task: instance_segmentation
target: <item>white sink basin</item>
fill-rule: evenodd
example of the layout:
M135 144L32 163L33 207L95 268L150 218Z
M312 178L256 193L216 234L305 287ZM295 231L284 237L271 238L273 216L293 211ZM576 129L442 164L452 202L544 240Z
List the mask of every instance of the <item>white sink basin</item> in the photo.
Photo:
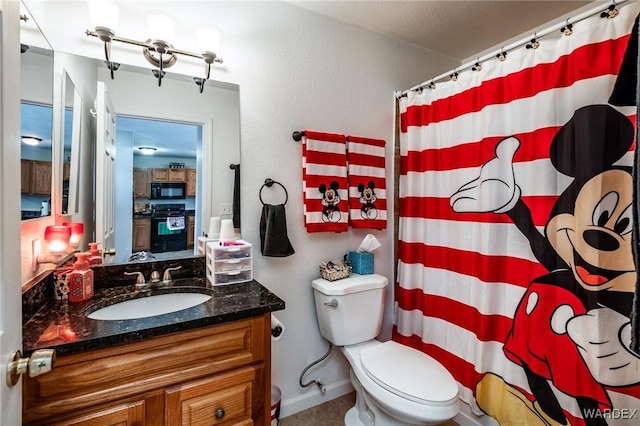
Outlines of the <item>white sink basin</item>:
M96 320L127 320L155 316L178 311L192 307L208 301L212 296L199 293L170 293L132 299L113 304L97 310L87 315L87 317Z

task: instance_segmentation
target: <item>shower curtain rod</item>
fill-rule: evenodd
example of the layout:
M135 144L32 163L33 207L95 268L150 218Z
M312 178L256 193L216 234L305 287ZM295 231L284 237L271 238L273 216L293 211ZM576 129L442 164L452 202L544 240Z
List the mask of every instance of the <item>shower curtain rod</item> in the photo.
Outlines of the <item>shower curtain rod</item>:
M477 64L488 60L494 58L501 53L506 53L530 43L534 39L539 39L559 30L567 25L576 23L608 10L611 5L616 6L622 6L630 0L621 0L617 2L613 1L610 5L606 6L600 5L583 13L579 14L572 18L568 18L563 22L552 26L543 31L534 33L533 35L510 44L494 52L478 58L474 61L469 62L426 81L407 90L396 92L396 98L405 97L408 92L417 90L428 87L429 85L445 78L450 78L451 74L469 70Z

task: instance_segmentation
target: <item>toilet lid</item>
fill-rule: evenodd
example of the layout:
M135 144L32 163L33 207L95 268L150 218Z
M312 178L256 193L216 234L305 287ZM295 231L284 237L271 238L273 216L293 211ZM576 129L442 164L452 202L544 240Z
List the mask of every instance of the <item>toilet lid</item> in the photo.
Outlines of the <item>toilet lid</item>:
M380 386L395 394L416 402L431 405L449 404L458 397L458 387L452 375L439 363L429 356L417 350L393 341L388 341L362 350L360 354L362 366L367 375Z

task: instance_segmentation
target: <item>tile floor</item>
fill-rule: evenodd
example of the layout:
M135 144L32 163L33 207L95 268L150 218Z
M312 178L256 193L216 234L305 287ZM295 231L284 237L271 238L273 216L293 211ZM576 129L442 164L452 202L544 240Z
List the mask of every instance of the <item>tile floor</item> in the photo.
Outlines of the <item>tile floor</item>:
M344 414L355 404L355 393L352 392L346 395L311 408L280 420L279 426L344 426ZM457 426L456 422L450 421L440 426Z

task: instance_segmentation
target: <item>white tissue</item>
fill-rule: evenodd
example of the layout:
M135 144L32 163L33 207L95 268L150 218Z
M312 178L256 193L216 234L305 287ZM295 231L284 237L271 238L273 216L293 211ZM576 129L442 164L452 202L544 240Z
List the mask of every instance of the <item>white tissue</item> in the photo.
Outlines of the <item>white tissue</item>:
M381 246L381 243L376 239L374 235L370 234L367 234L360 245L357 250L357 252L372 252Z
M220 233L219 238L221 242L229 242L235 240L235 231L233 225L233 221L230 219L223 219L221 222Z
M272 313L271 315L271 331L272 339L273 341L277 341L281 339L281 338L284 333L284 326L281 321L276 318Z
M218 239L220 235L221 220L220 217L211 217L210 219L209 230L206 237L211 238Z

